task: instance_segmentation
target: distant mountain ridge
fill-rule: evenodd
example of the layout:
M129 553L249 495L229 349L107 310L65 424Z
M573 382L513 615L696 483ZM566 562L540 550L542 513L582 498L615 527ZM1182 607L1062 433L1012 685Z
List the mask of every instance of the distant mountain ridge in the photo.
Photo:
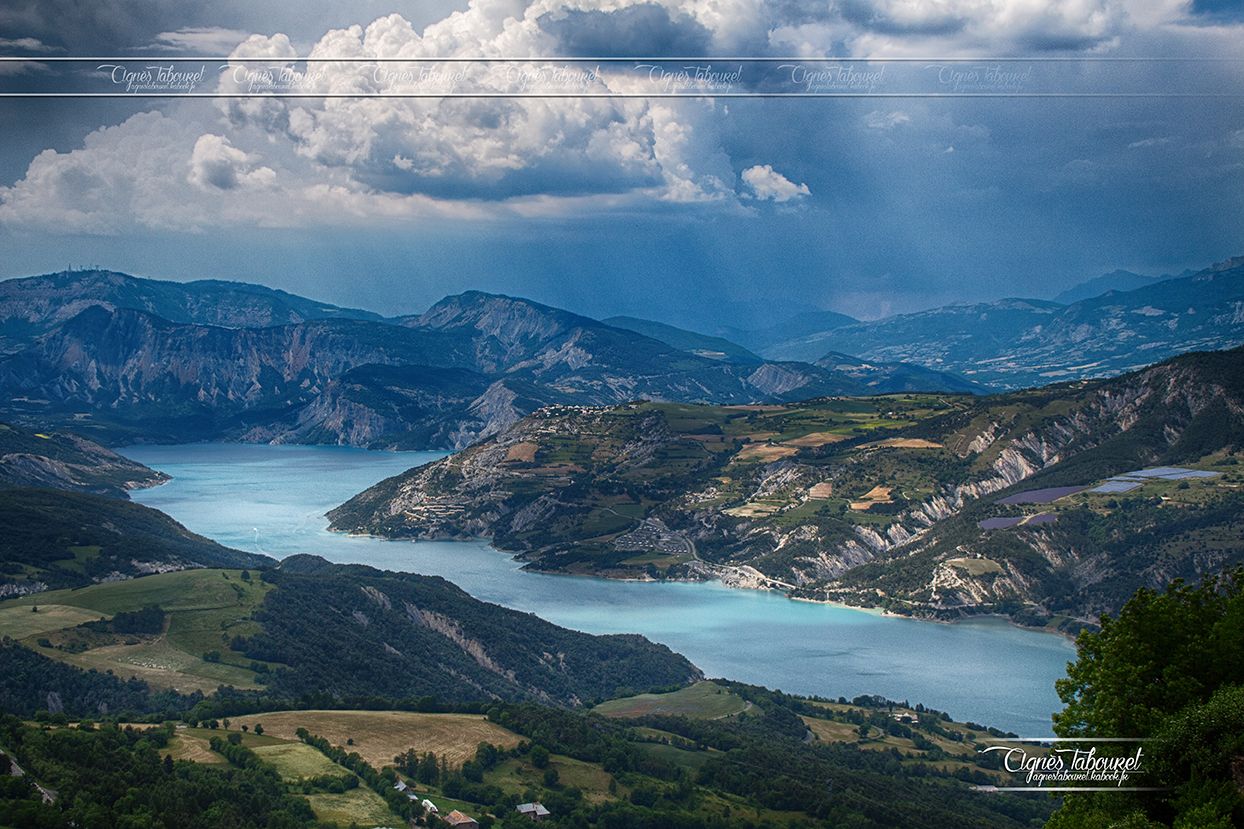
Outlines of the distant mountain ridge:
M845 354L831 353L817 360L814 364L823 368L855 378L870 388L887 393L925 391L932 389L975 394L985 393L989 390L980 384L951 373L934 370L912 363L874 361L864 360Z
M836 327L787 340L759 350L767 359L816 360L831 350L870 360L911 363L953 373L998 389L1032 387L1063 380L1118 375L1188 351L1229 348L1244 342L1244 257L1236 257L1188 276L1157 281L1129 291L1113 291L1065 305L1046 300L1008 299L995 302L957 305Z
M728 361L689 352L643 334L524 299L473 291L443 299L423 314L387 320L264 289L249 290L229 283L190 283L187 296L176 296L180 283L157 283L105 272L54 275L6 282L0 324L11 351L0 358L0 387L9 399L0 412L27 423L63 423L106 443L224 439L275 442L308 442L408 448L459 448L509 425L540 406L552 404L602 405L642 398L679 401L769 402L830 394L858 394L887 390L887 380L798 362ZM933 389L958 390L963 382L931 372L923 375ZM206 292L218 305L209 315L198 302ZM22 290L33 290L35 300L23 306ZM59 302L78 310L69 318Z
M1111 291L1126 292L1150 285L1173 276L1152 277L1120 269L1084 281L1061 292L1053 297L1053 301L1065 305L1100 296ZM1186 272L1181 276L1189 276L1192 272Z
M663 323L629 316L615 316L601 321L614 327L623 328L666 343L681 350L690 352L711 359L747 364L756 364L763 363L764 359L745 348L725 338L701 334Z
M759 352L788 340L804 337L847 325L858 324L860 321L850 316L832 311L816 310L801 312L783 320L780 324L760 329L746 329L732 326L720 328L717 334ZM812 361L818 357L809 357Z
M106 271L70 272L0 282L0 417L34 426L66 426L106 443L211 439L344 444L385 448L460 448L505 428L543 405L612 405L638 399L695 403L780 403L822 396L918 391L975 392L1122 373L1188 350L1229 347L1244 341L1244 258L1193 274L1063 305L1030 298L952 306L865 323L831 312L811 312L742 343L631 317L613 325L525 299L475 291L446 297L421 314L394 318L334 306L259 286L220 282L157 282ZM779 333L796 337L752 350Z
M260 285L216 280L178 282L144 279L113 271L83 270L0 281L0 350L12 351L91 306L144 311L173 322L220 326L233 328L262 327L303 322L315 319L347 319L382 320L381 315L362 310L342 308Z

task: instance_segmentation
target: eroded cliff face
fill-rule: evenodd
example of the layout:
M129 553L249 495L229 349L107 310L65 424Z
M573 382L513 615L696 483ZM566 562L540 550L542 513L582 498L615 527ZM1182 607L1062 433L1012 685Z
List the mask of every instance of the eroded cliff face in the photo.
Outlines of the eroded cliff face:
M1033 603L1044 582L1033 574L1033 560L1083 592L1112 577L1118 563L1087 555L1056 529L1031 528L1016 536L1034 557L1027 564L1008 561L981 573L946 561L985 555L974 541L969 550L946 546L944 528L962 526L965 511L999 493L1075 459L1109 475L1182 452L1196 453L1231 441L1231 428L1244 428L1244 411L1238 386L1191 360L1177 361L1110 382L1081 384L958 405L956 412L880 441L855 441L838 451L837 438L809 438L765 445L731 442L711 430L694 434L672 430L667 416L635 408L623 428L619 407L548 408L508 426L476 446L362 494L332 514L335 528L417 538L487 537L523 556L532 567L560 569L574 544L589 542L599 564L579 563L602 575L654 577L650 568L619 566L629 552L647 550L680 560L663 574L669 578L721 577L733 584L790 588L803 596L876 602L887 597L848 578L862 567L906 560L923 575L900 591L908 602L935 611L986 609L1005 602ZM647 476L660 482L637 496L644 509L627 513L637 524L598 538L574 534L574 528L616 492ZM941 453L918 497L895 501L880 474L902 472L902 463L873 453L926 450ZM815 508L836 485L856 486L866 478L878 493L849 507L862 513L890 506L877 520L845 522ZM681 467L676 474L656 469L662 457L689 441L722 447L716 457ZM1207 422L1235 424L1219 438L1206 438ZM745 458L773 459L748 466Z

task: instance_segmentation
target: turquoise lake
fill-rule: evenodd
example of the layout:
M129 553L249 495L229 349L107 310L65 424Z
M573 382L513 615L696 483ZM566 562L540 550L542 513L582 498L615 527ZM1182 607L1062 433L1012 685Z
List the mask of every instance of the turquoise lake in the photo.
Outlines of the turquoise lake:
M591 633L639 632L687 656L710 677L725 677L797 693L831 697L875 694L945 710L958 720L971 720L1031 736L1051 735L1050 714L1061 707L1052 686L1076 653L1071 642L1051 634L1022 630L995 618L946 625L885 616L874 612L789 600L776 593L726 588L716 584L622 582L524 572L511 557L480 542L412 542L353 537L327 532L325 512L377 481L443 456L428 452L389 453L337 447L196 444L128 447L122 453L174 477L168 484L132 493L134 501L165 511L192 530L228 546L278 557L313 552L329 560L446 577L477 598L536 614L558 624Z

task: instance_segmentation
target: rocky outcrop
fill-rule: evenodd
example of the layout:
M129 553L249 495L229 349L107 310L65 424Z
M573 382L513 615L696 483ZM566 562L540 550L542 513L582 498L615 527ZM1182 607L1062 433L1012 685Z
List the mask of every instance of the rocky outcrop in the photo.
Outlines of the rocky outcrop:
M74 434L57 432L49 433L28 431L12 425L0 424L0 485L41 487L124 497L129 490L157 485L168 480L168 476L122 456L100 445Z

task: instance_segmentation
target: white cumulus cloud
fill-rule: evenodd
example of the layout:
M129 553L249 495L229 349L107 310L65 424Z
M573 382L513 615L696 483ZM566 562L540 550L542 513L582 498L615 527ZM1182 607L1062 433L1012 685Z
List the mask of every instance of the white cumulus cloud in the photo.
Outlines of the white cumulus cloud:
M192 151L189 166L188 181L203 189L231 190L238 187L268 187L274 182L276 175L271 168L258 165L258 156L233 147L227 137L209 133L199 136Z
M902 111L892 111L888 112L872 111L865 116L864 123L867 128L877 130L889 130L901 125L910 123L912 119L908 114Z
M783 203L809 196L811 192L806 184L796 184L777 171L769 164L753 166L743 171L741 176L745 184L750 190L753 197L760 200L767 200Z

